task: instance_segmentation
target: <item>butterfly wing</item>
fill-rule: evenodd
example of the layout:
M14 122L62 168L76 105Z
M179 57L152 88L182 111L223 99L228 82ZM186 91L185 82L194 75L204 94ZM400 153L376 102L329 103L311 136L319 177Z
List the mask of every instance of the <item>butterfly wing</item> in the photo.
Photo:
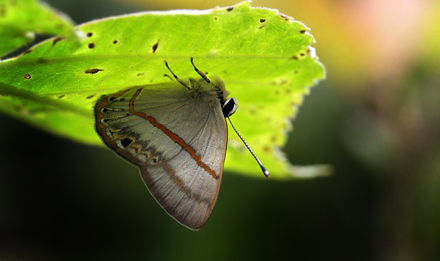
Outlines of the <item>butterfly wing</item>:
M175 85L163 86L160 89L153 85L140 88L135 88L101 98L98 102L95 109L97 131L107 146L124 158L140 168L142 178L152 194L160 205L174 218L183 225L195 230L201 228L209 218L218 196L226 151L227 133L226 123L219 100L209 92L202 94Z

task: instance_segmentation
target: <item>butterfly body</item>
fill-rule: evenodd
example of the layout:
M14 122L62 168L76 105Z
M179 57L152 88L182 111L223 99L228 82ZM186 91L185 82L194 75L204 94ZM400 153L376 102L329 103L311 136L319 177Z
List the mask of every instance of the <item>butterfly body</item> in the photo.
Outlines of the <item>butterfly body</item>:
M215 79L208 82L204 79L195 80L190 77L186 84L188 89L175 82L158 85L137 86L114 94L104 96L99 99L95 107L96 131L106 145L120 156L138 167L142 177L150 192L165 211L180 223L189 228L196 230L202 227L209 217L218 197L222 175L227 143L227 128L224 111L227 94L223 82L219 79Z

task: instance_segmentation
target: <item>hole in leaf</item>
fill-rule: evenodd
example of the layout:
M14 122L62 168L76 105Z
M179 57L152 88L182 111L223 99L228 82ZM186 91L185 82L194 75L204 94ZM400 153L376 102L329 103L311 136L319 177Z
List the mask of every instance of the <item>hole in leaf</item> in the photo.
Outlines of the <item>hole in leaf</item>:
M31 79L31 75L29 74L27 74L23 77L26 79Z
M87 74L94 74L100 72L98 71L103 71L103 69L94 68L92 69L88 69L84 72Z
M158 47L159 43L159 40L157 43L152 46L152 52L155 53Z

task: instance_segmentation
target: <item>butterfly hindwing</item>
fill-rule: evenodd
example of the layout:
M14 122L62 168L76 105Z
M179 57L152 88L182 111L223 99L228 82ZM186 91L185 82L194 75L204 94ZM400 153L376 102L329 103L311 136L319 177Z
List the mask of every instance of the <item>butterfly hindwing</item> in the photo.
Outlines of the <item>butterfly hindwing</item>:
M161 206L174 218L182 224L192 229L198 229L203 226L209 217L216 202L220 186L226 149L227 135L227 126L218 97L219 90L215 84L207 84L202 80L193 83L193 89L189 90L176 83L172 84L150 85L132 88L115 94L102 97L98 102L95 109L97 131L107 146L124 158L140 168L142 178L152 194Z

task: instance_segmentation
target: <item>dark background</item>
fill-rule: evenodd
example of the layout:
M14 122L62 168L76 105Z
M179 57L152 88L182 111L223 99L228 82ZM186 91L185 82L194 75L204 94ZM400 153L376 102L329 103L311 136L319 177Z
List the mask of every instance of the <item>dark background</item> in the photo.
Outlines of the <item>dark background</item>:
M310 26L317 41L317 53L327 70L328 79L312 89L294 123L294 129L284 150L292 163L299 165L326 163L334 165L335 173L329 177L284 182L273 179L250 179L235 173L224 173L220 196L210 220L200 231L194 232L182 227L166 214L149 194L136 168L118 158L108 149L80 144L51 135L4 115L0 116L0 260L269 260L438 260L440 256L440 133L440 79L438 73L439 33L433 10L440 10L440 6L433 1L344 1L271 1L270 6L262 1L254 1L253 6L266 6L278 9ZM227 1L167 1L162 5L146 1L59 1L46 1L79 23L99 18L139 11L183 8L202 9L235 4Z

